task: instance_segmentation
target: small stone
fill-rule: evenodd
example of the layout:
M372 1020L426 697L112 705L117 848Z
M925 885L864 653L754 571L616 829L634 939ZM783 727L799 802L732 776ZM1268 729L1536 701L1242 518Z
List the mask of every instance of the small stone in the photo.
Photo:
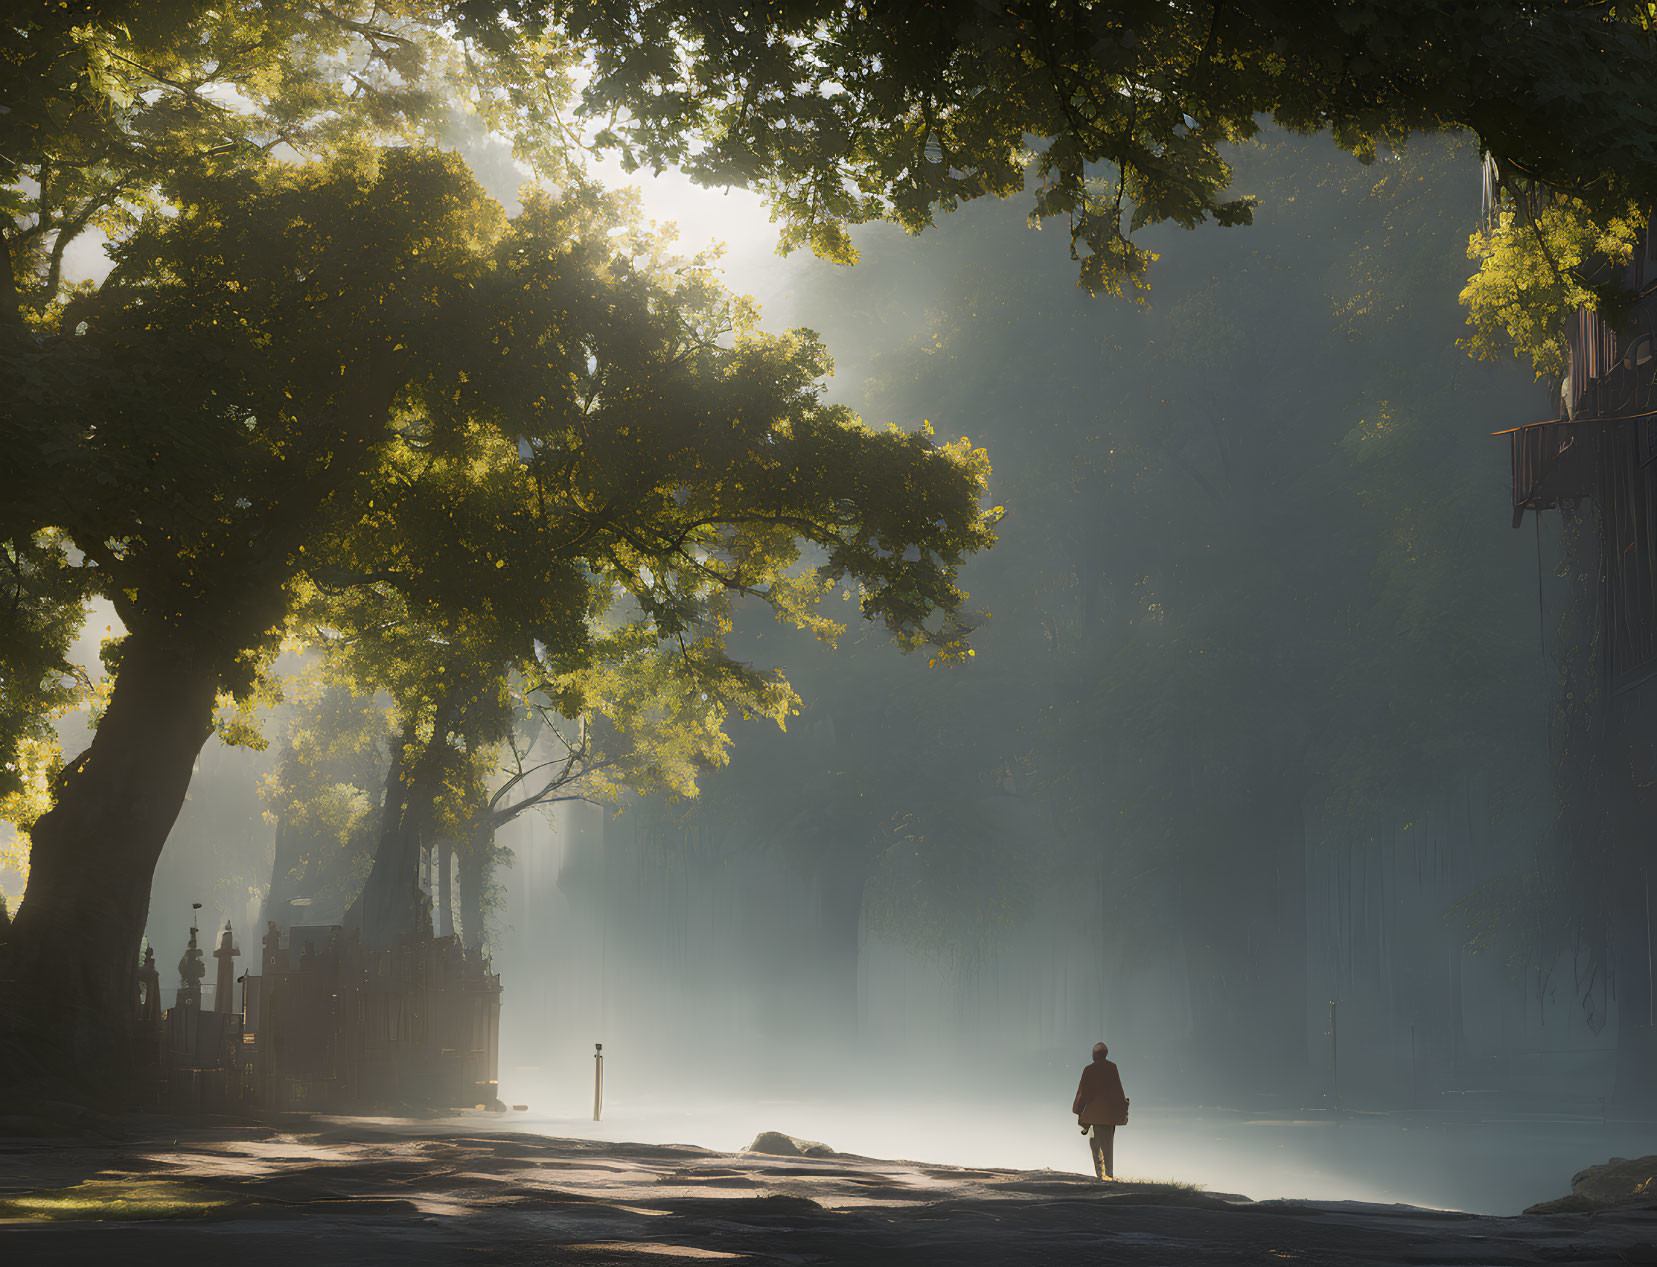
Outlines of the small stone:
M770 1155L798 1157L831 1157L836 1155L833 1149L820 1142L801 1139L775 1131L766 1131L759 1134L743 1151Z

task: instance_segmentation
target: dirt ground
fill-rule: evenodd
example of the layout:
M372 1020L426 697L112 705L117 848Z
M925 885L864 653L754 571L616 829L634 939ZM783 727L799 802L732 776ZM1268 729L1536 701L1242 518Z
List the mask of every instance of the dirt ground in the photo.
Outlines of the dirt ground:
M1657 1267L1657 1208L1504 1218L1345 1202L1257 1202L1168 1185L1096 1182L1070 1174L972 1169L836 1155L807 1158L565 1139L407 1122L314 1119L273 1126L176 1124L156 1118L124 1127L118 1139L88 1131L76 1139L0 1137L0 1264L210 1264L214 1267L320 1267L325 1264L756 1264L1349 1264L1647 1264Z

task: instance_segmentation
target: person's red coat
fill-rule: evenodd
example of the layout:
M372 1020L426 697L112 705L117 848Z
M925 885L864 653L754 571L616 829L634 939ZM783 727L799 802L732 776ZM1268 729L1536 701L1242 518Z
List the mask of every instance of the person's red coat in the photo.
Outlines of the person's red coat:
M1128 1101L1124 1093L1117 1066L1106 1058L1095 1060L1083 1070L1072 1111L1077 1114L1080 1125L1122 1125L1128 1121Z

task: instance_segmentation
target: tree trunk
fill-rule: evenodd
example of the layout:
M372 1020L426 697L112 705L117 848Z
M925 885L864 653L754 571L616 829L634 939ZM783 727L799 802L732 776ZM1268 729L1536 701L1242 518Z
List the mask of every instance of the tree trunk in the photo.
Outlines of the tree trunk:
M372 869L361 893L346 915L345 925L360 930L364 947L387 948L395 946L401 937L420 932L423 920L429 933L430 903L419 884L420 846L418 832L400 829L380 838Z
M409 719L387 775L385 798L372 867L360 894L346 914L345 923L360 930L364 946L383 949L395 946L400 937L417 932L423 923L430 932L430 902L420 887L422 834L440 789L438 775L447 735L442 725L437 726L421 754L410 763L406 754L413 741L415 721Z
M485 892L491 869L493 846L493 831L469 842L469 847L461 852L458 871L461 911L461 931L464 949L470 954L477 955L483 953Z
M219 676L213 663L159 633L129 634L109 706L88 748L67 771L54 807L34 825L27 891L0 949L0 1028L0 1082L45 1071L73 1073L110 1090L136 1010L138 951L147 917L154 867L183 803L197 756L210 732Z
M437 936L449 937L454 935L454 925L452 912L451 877L453 862L453 841L446 836L438 844L439 871L437 887L438 903L438 923Z

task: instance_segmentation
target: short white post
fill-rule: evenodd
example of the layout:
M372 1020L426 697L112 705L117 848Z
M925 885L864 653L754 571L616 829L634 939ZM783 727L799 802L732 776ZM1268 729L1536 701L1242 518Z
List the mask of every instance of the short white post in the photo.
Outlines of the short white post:
M602 1043L595 1043L595 1077L593 1111L593 1119L596 1123L601 1117L603 1086L603 1066Z

